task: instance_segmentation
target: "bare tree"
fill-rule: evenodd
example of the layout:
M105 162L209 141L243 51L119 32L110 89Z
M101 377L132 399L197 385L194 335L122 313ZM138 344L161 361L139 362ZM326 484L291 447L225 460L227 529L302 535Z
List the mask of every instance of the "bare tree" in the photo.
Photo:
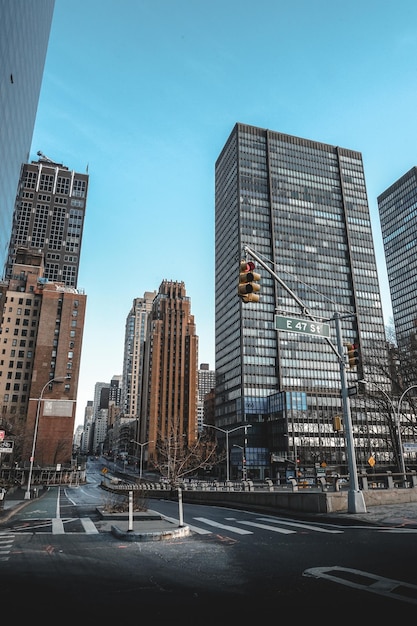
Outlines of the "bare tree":
M181 432L176 425L172 425L169 436L163 436L159 435L156 447L156 456L153 460L154 467L169 481L171 485L176 486L186 477L195 473L200 469L206 469L221 461L216 452L216 443L211 440L207 435L200 435L194 441L188 442L185 434Z

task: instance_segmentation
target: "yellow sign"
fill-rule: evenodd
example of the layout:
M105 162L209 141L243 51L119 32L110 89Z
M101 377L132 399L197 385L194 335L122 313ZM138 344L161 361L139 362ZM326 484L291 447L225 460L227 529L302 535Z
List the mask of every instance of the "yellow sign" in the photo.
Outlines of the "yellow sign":
M100 471L104 474L108 472L108 469L105 467Z
M372 455L368 460L368 464L372 467L374 467L375 463L375 460Z

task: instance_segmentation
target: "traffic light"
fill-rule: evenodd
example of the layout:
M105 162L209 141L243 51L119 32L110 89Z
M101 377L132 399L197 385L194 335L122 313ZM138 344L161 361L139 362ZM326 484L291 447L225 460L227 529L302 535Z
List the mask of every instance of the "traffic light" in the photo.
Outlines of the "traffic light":
M340 432L342 429L342 425L341 416L337 415L336 414L333 418L333 431L336 432Z
M359 362L359 355L358 344L352 343L348 343L347 346L347 350L348 360L349 366L351 369L357 367L357 366Z
M255 272L255 264L251 261L242 260L240 263L238 293L243 302L259 302L260 296L256 293L260 291L260 286L258 283L261 277L259 273Z

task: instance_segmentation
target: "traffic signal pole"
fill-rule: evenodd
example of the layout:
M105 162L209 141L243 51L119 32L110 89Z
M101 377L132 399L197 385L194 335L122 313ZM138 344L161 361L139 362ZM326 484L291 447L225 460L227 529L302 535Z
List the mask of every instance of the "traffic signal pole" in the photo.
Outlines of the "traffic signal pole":
M345 436L347 451L349 478L348 503L348 513L366 513L366 506L364 501L363 492L359 490L359 486L352 428L352 424L346 377L346 372L344 359L343 344L341 334L340 315L336 312L333 318L335 322L339 359L341 386L341 392L345 432Z
M352 424L346 377L345 362L343 344L341 334L340 315L336 312L333 318L335 322L337 342L337 347L326 337L324 337L331 348L337 356L340 368L340 374L341 392L343 415L343 421L345 429L345 436L349 475L348 508L348 513L366 513L366 506L364 501L363 492L359 490L359 486L352 428ZM286 284L283 280L272 271L252 249L245 245L243 249L247 253L252 257L286 290L302 309L303 314L307 316L313 321L318 321L301 300Z

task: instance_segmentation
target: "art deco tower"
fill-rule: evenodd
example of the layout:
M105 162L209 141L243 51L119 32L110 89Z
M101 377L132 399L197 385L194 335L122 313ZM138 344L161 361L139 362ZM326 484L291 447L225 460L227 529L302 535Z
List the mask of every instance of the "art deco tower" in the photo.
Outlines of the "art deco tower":
M169 440L175 430L176 436L184 437L186 442L194 442L197 436L198 370L198 339L195 326L194 317L191 313L191 301L187 296L184 283L164 280L161 284L154 300L148 318L148 328L145 346L144 363L143 389L140 431L140 442L150 441L148 449L150 459L154 457L159 440Z

